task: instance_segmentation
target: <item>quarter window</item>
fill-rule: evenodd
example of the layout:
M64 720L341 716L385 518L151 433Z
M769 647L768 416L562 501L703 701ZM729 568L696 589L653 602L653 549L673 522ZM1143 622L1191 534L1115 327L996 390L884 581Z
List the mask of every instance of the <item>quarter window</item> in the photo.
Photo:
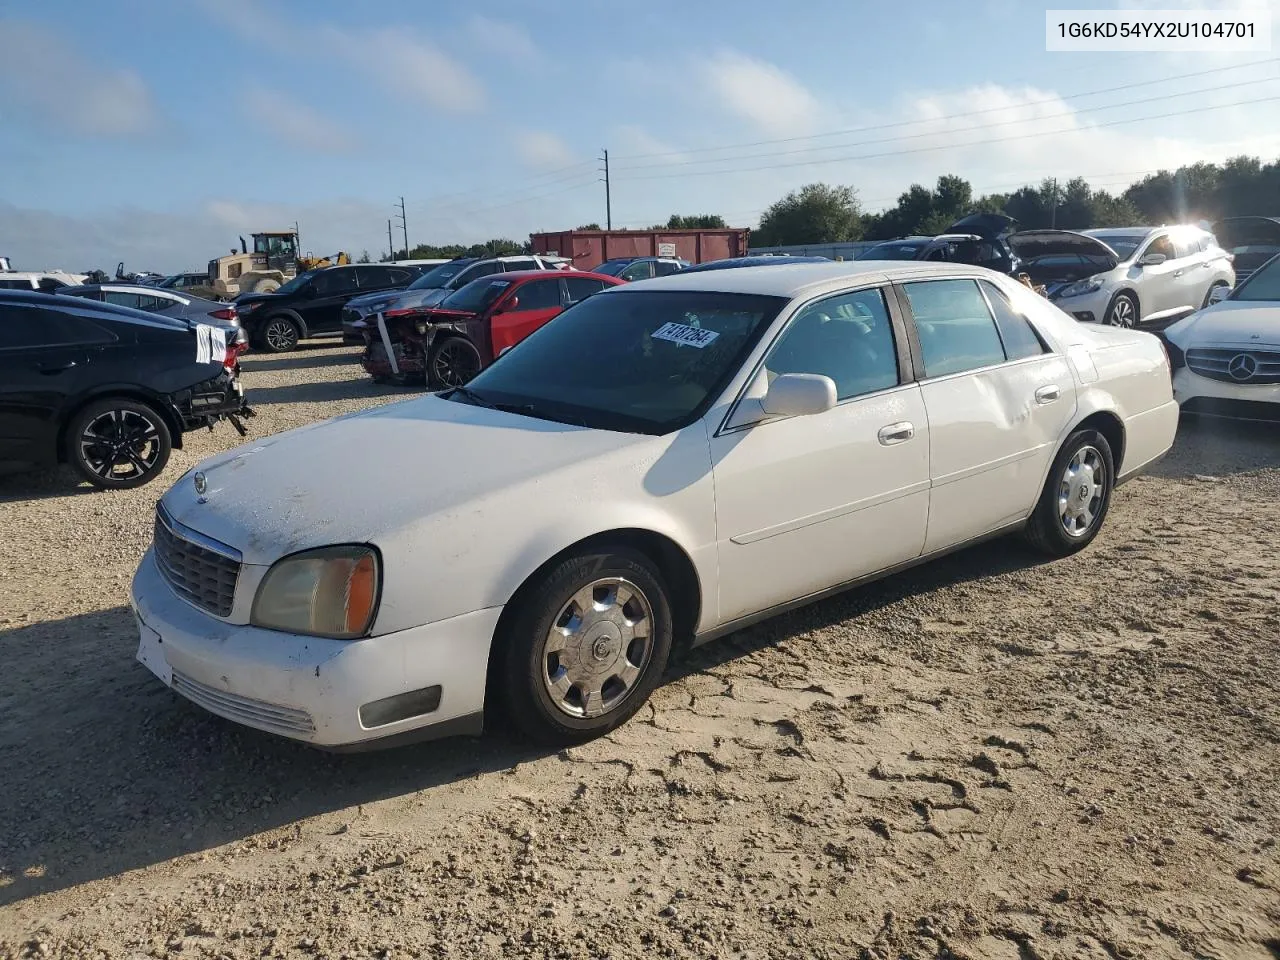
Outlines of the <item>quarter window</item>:
M1007 359L1018 360L1046 353L1046 347L1028 320L1014 308L1003 292L992 283L984 280L978 282L985 293L996 322Z
M659 261L654 264L656 276L664 276L671 275L680 271L682 266L678 263L669 261Z
M837 398L842 400L895 386L900 382L893 331L882 293L878 288L842 294L804 307L791 321L780 339L770 352L765 364L770 382L778 375L789 373L819 374L829 377L836 383Z
M969 279L958 279L908 283L904 286L914 317L927 377L943 376L1001 363L1006 357L995 322L976 281Z
M120 291L105 291L104 296L105 302L119 306L135 309L141 309L141 296L135 293L124 292Z
M540 310L561 307L561 300L559 279L534 281L524 284L517 289L515 294L519 301L518 309L522 311L529 310Z

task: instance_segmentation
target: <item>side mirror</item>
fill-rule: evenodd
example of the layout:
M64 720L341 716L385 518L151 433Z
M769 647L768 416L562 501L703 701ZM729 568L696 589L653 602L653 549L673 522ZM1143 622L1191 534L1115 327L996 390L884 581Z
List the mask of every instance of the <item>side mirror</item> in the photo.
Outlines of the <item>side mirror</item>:
M1154 266L1164 263L1167 258L1165 254L1153 253L1144 255L1138 263L1143 266Z
M770 416L806 416L824 412L834 407L837 399L836 385L830 377L813 374L784 374L779 376L770 384L762 402L763 411Z
M1209 297L1209 302L1211 305L1227 299L1231 292L1230 288L1220 285L1214 287L1211 291Z
M495 310L494 313L504 313L514 311L519 308L519 297L513 297L504 304L499 305Z

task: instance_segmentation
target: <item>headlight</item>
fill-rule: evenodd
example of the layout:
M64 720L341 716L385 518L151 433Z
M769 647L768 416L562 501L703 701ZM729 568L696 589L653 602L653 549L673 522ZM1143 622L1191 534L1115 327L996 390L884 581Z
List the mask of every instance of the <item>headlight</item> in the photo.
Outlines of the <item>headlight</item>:
M365 635L373 622L380 591L380 562L376 549L363 545L340 545L309 550L280 559L270 569L259 586L252 609L251 622L256 626L282 631L341 639L354 639Z
M1087 278L1089 279L1080 280L1070 284L1058 292L1058 298L1066 298L1084 295L1098 291L1103 286L1103 281L1098 278Z
M417 321L415 324L416 331L421 335L425 335L429 326L428 321Z

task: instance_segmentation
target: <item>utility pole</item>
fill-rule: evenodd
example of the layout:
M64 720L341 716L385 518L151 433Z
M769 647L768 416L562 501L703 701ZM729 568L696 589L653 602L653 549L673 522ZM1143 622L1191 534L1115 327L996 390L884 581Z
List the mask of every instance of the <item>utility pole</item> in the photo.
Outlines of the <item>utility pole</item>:
M602 149L602 156L603 166L602 171L604 175L602 182L605 184L606 196L606 228L611 231L611 191L608 153L607 149Z
M392 220L388 219L387 223L388 231L388 239L389 243L388 254L388 261L394 261L394 243L392 237Z
M407 260L409 256L409 247L407 229L407 221L405 215L405 207L404 198L400 196L399 205L400 212L398 216L401 220L404 234L404 242Z
M1051 228L1056 229L1056 214L1058 187L1056 177L1052 179L1052 197L1051 220Z

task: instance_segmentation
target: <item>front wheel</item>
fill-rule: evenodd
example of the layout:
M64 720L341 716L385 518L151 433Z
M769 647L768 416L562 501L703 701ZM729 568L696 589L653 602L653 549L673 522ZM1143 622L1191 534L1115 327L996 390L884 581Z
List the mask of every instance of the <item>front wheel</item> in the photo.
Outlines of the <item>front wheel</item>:
M285 316L270 317L264 325L260 337L261 346L268 352L273 353L289 352L296 349L301 336L301 332L296 322Z
M72 418L66 433L66 458L82 476L99 489L129 489L145 485L164 469L172 449L171 433L162 416L145 404L121 398L112 398L92 402Z
M1060 450L1054 461L1044 488L1028 525L1026 535L1033 546L1050 556L1064 557L1083 549L1096 537L1108 511L1115 478L1113 453L1105 436L1096 430L1087 429L1074 432Z
M610 732L635 714L659 683L671 650L673 632L670 602L659 572L647 558L624 548L598 550L566 558L525 589L500 640L504 645L495 687L514 729L537 742L560 746L584 742Z
M462 337L450 337L436 342L431 351L428 361L428 385L433 389L445 389L463 386L479 372L482 364L478 350L472 342Z
M1107 325L1131 329L1136 327L1138 322L1138 305L1134 297L1128 293L1119 293L1114 297L1105 314L1104 321Z

